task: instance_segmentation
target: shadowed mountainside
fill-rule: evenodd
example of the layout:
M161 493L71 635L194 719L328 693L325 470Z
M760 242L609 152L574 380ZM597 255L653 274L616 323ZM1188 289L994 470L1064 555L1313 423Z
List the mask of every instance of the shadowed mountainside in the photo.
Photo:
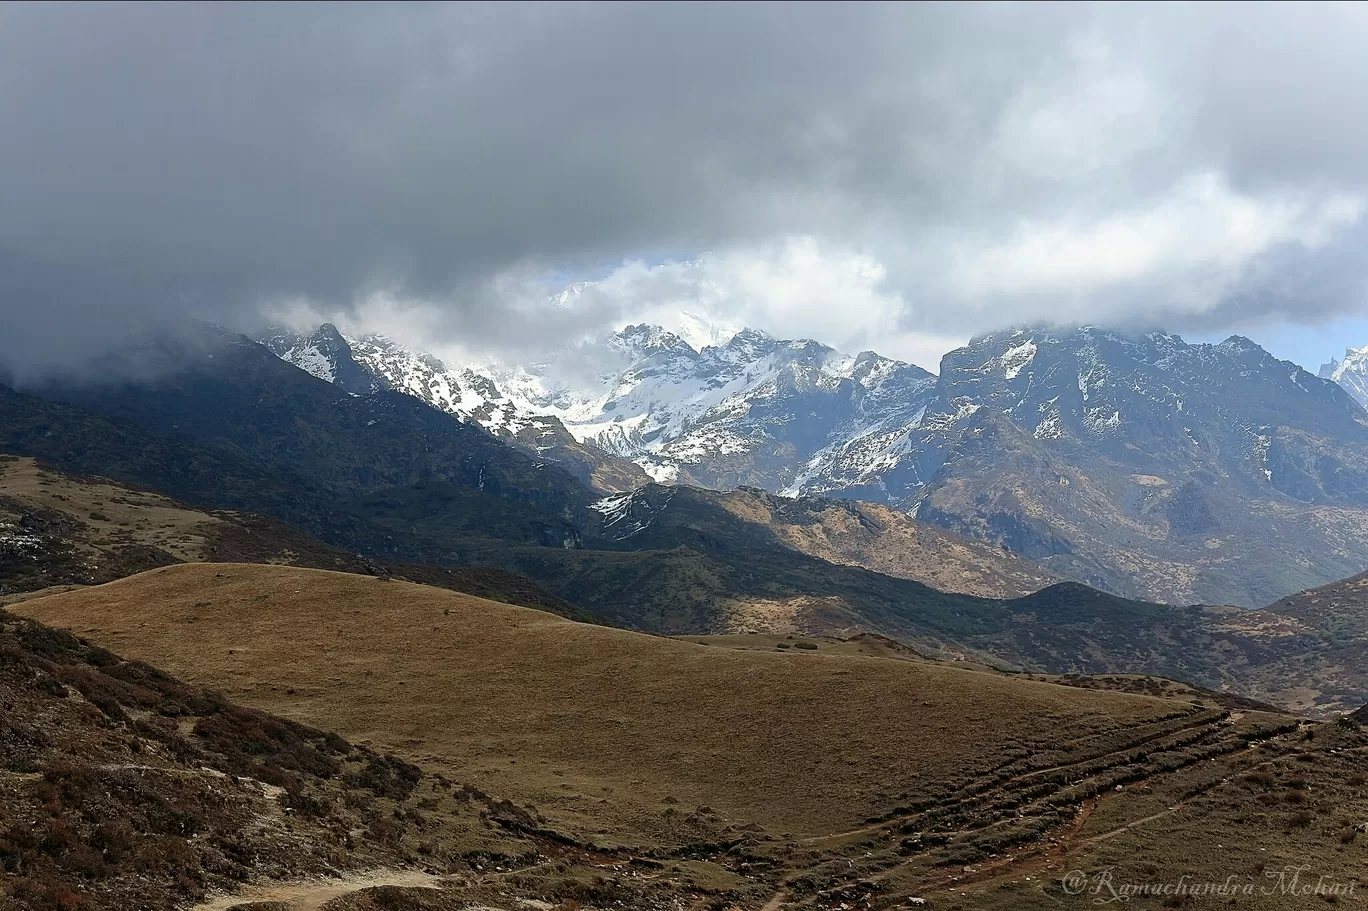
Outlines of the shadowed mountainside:
M1048 581L1016 557L880 521L875 511L817 501L782 503L745 492L723 496L682 488L647 487L631 495L601 499L557 468L530 460L481 431L403 395L355 396L292 367L242 337L217 337L213 355L150 379L85 387L63 393L116 415L117 419L0 389L0 431L14 451L40 455L65 469L134 481L197 505L266 513L370 559L449 566L485 566L526 576L564 601L624 627L667 633L718 633L754 629L848 636L865 630L901 639L927 652L1050 672L1161 674L1306 710L1328 712L1362 704L1367 670L1332 660L1318 622L1264 612L1158 606L1069 586L1051 586L1021 601L955 595L918 582L1012 594ZM889 575L848 564L875 550ZM398 416L379 430L367 429L390 413ZM1283 673L1291 661L1301 670L1295 678ZM945 555L970 569L942 563Z
M160 566L181 562L247 562L284 564L378 576L404 578L492 599L547 610L582 621L594 621L593 615L553 596L521 575L489 567L448 567L397 563L361 556L329 545L278 520L246 513L196 510L149 491L133 489L99 477L73 477L28 458L0 455L0 597L56 586L100 584Z
M938 377L868 352L848 357L811 340L784 341L748 329L700 350L660 327L630 326L601 340L593 350L602 371L593 379L558 372L555 362L525 368L492 366L448 369L419 352L378 337L351 340L374 377L503 432L545 421L649 467L657 479L686 480L724 489L746 484L766 491L873 501L1043 563L1045 572L1130 597L1177 603L1227 603L1252 607L1368 568L1368 419L1349 393L1237 336L1218 344L1188 344L1176 335L1082 328L1028 327L991 333L945 355ZM350 373L324 355L348 342L321 330L314 340L300 339L281 354L344 385Z

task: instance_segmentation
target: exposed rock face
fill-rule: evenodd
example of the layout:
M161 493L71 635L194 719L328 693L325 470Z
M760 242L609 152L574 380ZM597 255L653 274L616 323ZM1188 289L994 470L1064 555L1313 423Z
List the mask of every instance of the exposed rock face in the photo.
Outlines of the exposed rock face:
M932 521L1042 560L1056 572L1119 592L1177 602L1231 602L1251 607L1368 567L1368 472L1360 467L1368 453L1368 428L1363 411L1344 390L1274 357L1245 338L1233 337L1218 345L1190 345L1175 336L1156 333L1140 336L1087 328L1068 331L1019 330L982 337L943 359L938 402L908 435L901 462L881 476L890 500ZM909 483L889 484L901 468Z
M868 351L851 357L809 340L784 341L749 329L700 349L660 327L630 326L575 354L601 367L597 379L576 382L564 365L448 367L379 337L341 341L377 384L407 391L565 465L590 466L578 472L601 489L624 490L642 481L630 461L659 481L873 501L1046 563L1046 571L1124 594L1181 603L1201 601L1255 606L1368 568L1368 416L1342 385L1368 354L1351 352L1327 382L1237 336L1217 345L1192 345L1164 333L1128 334L1099 328L1010 330L983 336L944 357L939 377ZM340 347L325 326L317 339L272 346L317 375L339 377L349 372L315 354Z
M1332 359L1329 363L1322 366L1318 375L1322 378L1331 380L1342 386L1361 404L1368 406L1368 345L1358 349L1348 348L1342 361Z
M346 391L358 394L369 394L391 387L387 379L365 368L355 359L351 346L333 324L325 323L309 337L283 332L272 333L261 342L278 356L317 377L333 383Z
M262 338L262 343L280 358L347 391L366 396L386 389L414 396L432 406L481 427L539 459L555 462L585 483L604 492L627 490L650 480L638 465L576 440L556 416L537 413L503 393L492 378L469 369L451 370L439 359L376 335L346 340L332 324L324 324L312 334L303 335L277 330Z

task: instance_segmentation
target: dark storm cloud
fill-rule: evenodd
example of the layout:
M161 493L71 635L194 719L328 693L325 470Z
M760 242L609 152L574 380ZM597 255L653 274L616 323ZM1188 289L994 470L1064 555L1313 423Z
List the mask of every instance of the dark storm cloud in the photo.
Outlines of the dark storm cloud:
M1082 312L1112 318L1142 291L1170 296L1175 327L1232 309L1317 315L1361 305L1363 266L1334 240L1358 223L1368 139L1365 14L1356 9L861 5L70 5L0 6L0 348L21 370L83 355L124 330L192 314L230 322L246 320L265 302L298 296L342 308L371 288L434 305L451 333L501 342L547 338L614 320L641 302L586 295L584 308L539 308L548 271L579 278L626 258L762 248L787 236L815 236L831 249L869 252L888 268L880 291L904 302L908 326L951 332L1038 316L1061 294ZM1169 237L1187 219L1202 230L1257 223L1257 241L1207 245L1205 260L1189 263ZM1203 222L1168 202L1186 179L1216 173L1229 219ZM1137 244L1112 270L1071 269L1060 247L1107 244ZM1042 272L1031 264L1031 225L1056 230L1058 245L1040 249L1063 264ZM1303 281L1289 288L1279 263L1292 263Z

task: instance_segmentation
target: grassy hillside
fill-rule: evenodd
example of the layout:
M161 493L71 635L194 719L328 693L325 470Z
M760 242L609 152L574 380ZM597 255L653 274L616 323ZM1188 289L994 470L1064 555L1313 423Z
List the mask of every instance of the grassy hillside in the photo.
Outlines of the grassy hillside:
M1081 738L1112 728L1194 710L1143 698L1100 694L934 665L810 654L748 654L570 622L552 616L415 585L283 567L188 565L159 570L85 592L27 602L18 608L46 622L65 625L194 680L209 681L252 704L269 704L359 738L400 746L417 738L435 755L467 758L490 777L478 783L500 791L531 768L551 787L561 775L593 794L634 782L631 794L618 793L629 818L668 798L809 835L857 823L880 810L875 794L916 793L920 779L953 780L977 770L974 744L985 724L995 726L1004 744L1039 748L1040 719L1055 718L1054 736ZM727 781L746 780L744 792L728 793ZM560 799L571 817L585 805Z
M289 366L254 344L229 342L220 359L163 375L154 383L115 384L70 395L144 426L0 389L0 444L83 474L97 473L141 484L203 508L261 512L370 560L441 565L444 572L420 578L445 585L460 567L479 566L527 577L557 599L624 627L675 634L763 630L848 636L864 630L898 638L929 652L1048 672L1160 674L1327 714L1368 700L1368 668L1350 658L1322 618L1216 608L1182 609L1132 601L1073 586L1049 586L1024 599L1003 601L942 591L916 581L918 576L963 588L1025 588L1042 582L1017 558L936 539L866 510L818 501L760 504L748 493L724 496L655 485L633 495L622 521L588 508L588 490L550 466L540 466L483 433L402 396L362 401ZM266 559L242 539L213 558ZM154 546L143 565L167 562ZM874 571L856 563L878 563L887 573ZM479 591L498 596L499 583Z
M575 623L549 615L405 583L287 567L185 565L160 569L101 587L25 602L21 610L261 708L368 743L507 799L526 813L525 825L602 857L600 877L633 879L649 890L703 890L713 907L901 908L909 896L930 897L940 907L1059 908L1063 873L1105 860L1138 879L1229 865L1240 873L1296 855L1341 876L1362 875L1345 821L1368 812L1368 738L1351 724L1302 727L1295 719L1250 708L1233 710L1180 687L1168 698L1110 692L921 661L896 649L890 658L815 639L771 639L750 649L675 641Z
M124 911L128 909L181 909L254 878L344 877L350 871L389 869L399 881L423 880L413 863L421 849L428 865L464 864L461 858L527 854L535 846L505 833L489 816L485 800L454 800L438 780L409 763L312 728L241 706L60 632L0 611L0 833L0 906L10 911Z

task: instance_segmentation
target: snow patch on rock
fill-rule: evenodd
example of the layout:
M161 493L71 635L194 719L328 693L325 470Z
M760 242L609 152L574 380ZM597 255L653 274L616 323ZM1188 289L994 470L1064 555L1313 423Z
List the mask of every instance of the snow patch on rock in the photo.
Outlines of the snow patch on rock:
M1004 370L1004 375L1007 380L1015 379L1035 358L1037 351L1034 341L1029 340L1021 344L1008 349L1002 356L1001 363Z

